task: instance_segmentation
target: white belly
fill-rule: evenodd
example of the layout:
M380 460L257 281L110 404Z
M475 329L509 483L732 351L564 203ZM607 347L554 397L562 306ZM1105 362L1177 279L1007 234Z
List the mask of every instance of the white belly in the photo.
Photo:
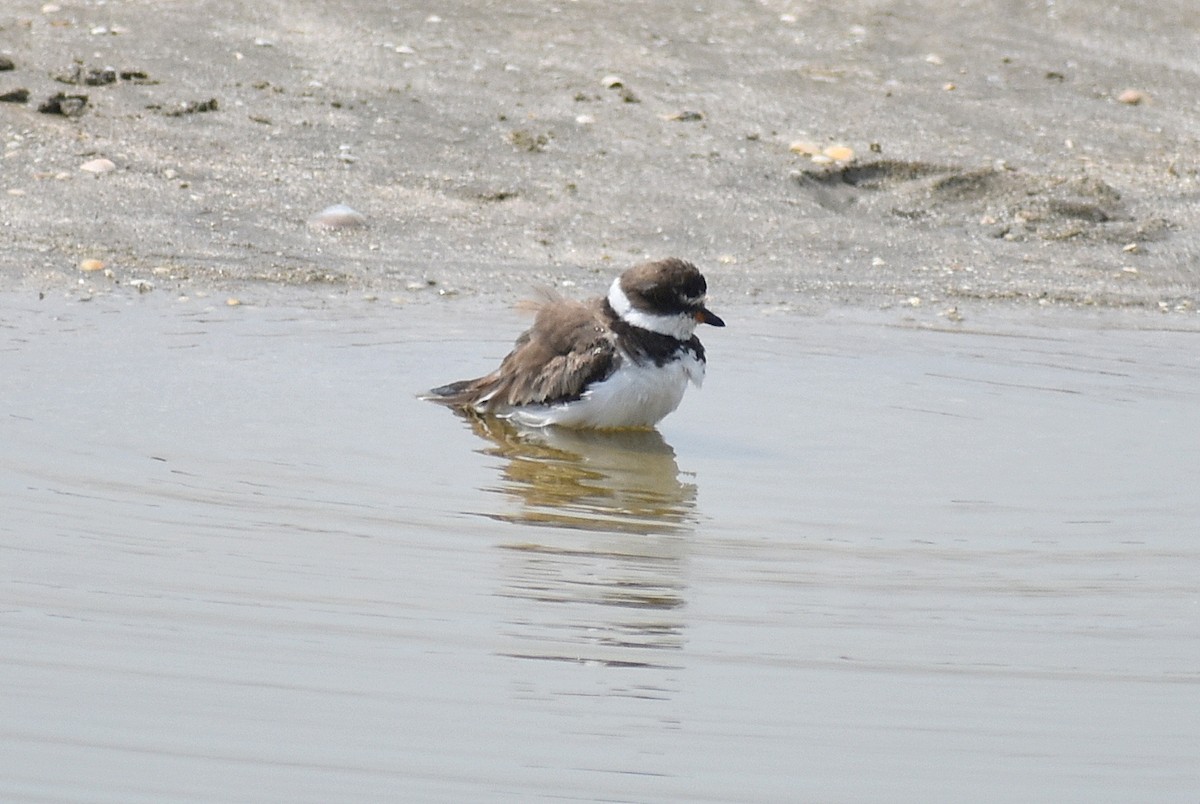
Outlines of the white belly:
M652 364L639 365L628 359L623 360L620 368L608 379L591 387L579 400L557 405L526 406L512 411L509 417L522 424L538 427L553 425L605 429L651 427L679 406L689 379L699 387L704 377L704 365L688 352L683 358L660 367Z

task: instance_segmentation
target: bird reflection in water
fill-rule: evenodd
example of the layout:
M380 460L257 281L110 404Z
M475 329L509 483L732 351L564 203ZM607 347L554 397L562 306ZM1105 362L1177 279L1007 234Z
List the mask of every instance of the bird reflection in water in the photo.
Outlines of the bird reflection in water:
M519 538L501 545L505 555L500 595L513 602L511 644L500 652L510 656L622 666L671 667L669 652L683 646L683 622L677 611L684 605L686 538L695 525L696 485L681 481L674 451L655 430L581 431L552 428L530 431L492 417L467 416L475 432L490 443L480 452L503 459L500 484L490 489L507 499L510 510L486 515L522 527ZM639 695L666 693L642 688Z
M584 530L636 533L675 533L691 528L696 492L694 484L680 482L674 451L656 430L576 430L560 428L521 429L502 419L471 417L474 430L493 444L482 452L505 459L502 485L495 489L521 504L519 512L493 515L498 519L533 525L548 525Z

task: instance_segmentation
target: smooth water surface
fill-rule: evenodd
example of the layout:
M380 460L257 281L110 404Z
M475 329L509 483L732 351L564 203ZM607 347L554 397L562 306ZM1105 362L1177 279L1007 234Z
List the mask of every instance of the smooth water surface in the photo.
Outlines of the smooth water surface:
M722 307L729 328L705 331L710 377L656 433L521 433L499 423L466 419L415 397L423 388L490 370L525 322L512 312L487 315L467 302L404 306L307 297L258 308L146 297L77 302L0 297L0 553L2 557L0 799L48 801L680 800L685 801L1196 801L1200 773L1200 334L989 323L955 332Z

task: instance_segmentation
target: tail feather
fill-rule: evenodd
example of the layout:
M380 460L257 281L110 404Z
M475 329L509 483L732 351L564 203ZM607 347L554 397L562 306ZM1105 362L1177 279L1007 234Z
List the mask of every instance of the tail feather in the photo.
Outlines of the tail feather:
M495 394L494 384L490 376L476 379L458 381L432 389L421 398L454 407L473 410L481 412L489 407L488 403Z
M469 404L471 395L472 385L478 382L477 380L461 380L431 389L421 398L428 400L454 406Z
M476 380L462 380L431 389L427 395L431 397L448 398L460 395L470 387Z

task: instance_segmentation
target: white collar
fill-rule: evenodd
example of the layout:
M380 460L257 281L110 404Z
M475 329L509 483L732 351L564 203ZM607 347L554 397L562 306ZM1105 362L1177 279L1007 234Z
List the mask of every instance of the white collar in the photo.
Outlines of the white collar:
M607 298L616 315L630 325L668 336L686 342L693 337L697 322L694 316L686 313L672 314L653 314L635 308L622 288L619 277L612 282Z

